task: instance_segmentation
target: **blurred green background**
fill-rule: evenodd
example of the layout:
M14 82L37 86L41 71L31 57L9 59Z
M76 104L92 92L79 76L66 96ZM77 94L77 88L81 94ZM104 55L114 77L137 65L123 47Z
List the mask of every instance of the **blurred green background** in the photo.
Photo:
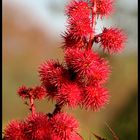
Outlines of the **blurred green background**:
M19 0L3 0L3 33L2 31L3 41L2 47L3 55L3 72L2 79L3 83L2 94L2 106L3 130L7 123L13 119L23 119L29 112L27 108L16 94L18 87L23 84L29 86L33 86L39 84L38 67L45 59L56 59L63 60L63 52L60 48L62 41L60 34L65 30L66 18L64 15L64 6L67 1L63 0ZM109 60L112 67L112 74L106 86L109 88L111 96L109 104L99 112L88 111L77 109L71 110L66 107L66 110L74 115L80 121L80 133L84 138L86 140L94 140L95 138L91 135L90 131L95 133L110 140L113 140L112 136L105 124L105 121L113 129L120 139L135 140L137 139L138 116L137 105L138 101L137 80L137 30L137 0L117 0L115 6L115 13L109 18L99 22L96 30L98 32L105 26L116 26L124 29L129 37L126 46L126 48L122 54L113 56L106 56ZM54 109L54 103L45 100L40 102L36 102L37 111L50 112Z

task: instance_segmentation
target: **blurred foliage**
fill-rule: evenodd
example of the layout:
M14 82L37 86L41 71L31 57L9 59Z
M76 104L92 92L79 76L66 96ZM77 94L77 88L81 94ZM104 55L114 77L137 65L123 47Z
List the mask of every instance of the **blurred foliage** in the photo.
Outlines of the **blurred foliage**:
M114 121L110 122L110 126L114 129L113 130L119 138L121 140L127 139L128 140L137 140L138 138L138 102L137 98L138 100L138 95L136 94L134 94L130 100L125 106L118 114L113 120ZM106 137L110 140L114 137L112 135L107 128L104 127L104 129L102 131Z

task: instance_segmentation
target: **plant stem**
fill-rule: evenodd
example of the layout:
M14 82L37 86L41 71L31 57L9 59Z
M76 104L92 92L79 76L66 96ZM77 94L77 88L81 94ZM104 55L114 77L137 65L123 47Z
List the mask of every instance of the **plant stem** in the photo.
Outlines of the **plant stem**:
M52 114L54 115L60 112L61 112L63 105L64 104L59 104L58 102L55 106L55 108Z
M91 24L92 28L92 33L90 35L89 43L87 49L91 49L94 41L95 32L96 20L97 17L96 12L96 0L94 0L92 10L91 8L92 12L92 20Z
M30 109L32 113L33 116L35 113L35 111L34 100L31 96L30 99Z
M57 113L61 112L63 105L64 104L57 103L55 106L55 108L53 112L54 113L49 113L46 115L50 118L57 114Z

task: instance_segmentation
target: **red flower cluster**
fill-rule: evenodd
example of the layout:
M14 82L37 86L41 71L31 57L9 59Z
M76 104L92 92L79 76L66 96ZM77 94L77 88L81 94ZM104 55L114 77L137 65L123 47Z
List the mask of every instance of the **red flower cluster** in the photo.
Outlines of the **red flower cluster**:
M84 87L89 85L90 86L100 85L104 84L109 77L110 71L110 66L108 65L108 61L102 58L96 53L89 50L70 49L66 49L65 52L65 57L66 63L67 65L65 67L57 63L54 63L54 61L49 61L45 63L44 63L39 67L39 71L42 83L47 90L50 88L50 85L57 88L55 88L55 92L47 92L49 96L53 97L59 104L67 105L70 107L76 107L76 105L80 105L81 104L81 100L82 94L86 94L84 92ZM72 76L75 74L74 79Z
M110 54L117 53L123 50L125 41L126 41L126 36L123 31L117 28L104 28L102 32L103 33L95 34L96 26L96 22L97 16L101 18L104 16L108 16L112 13L113 9L113 4L114 0L92 0L88 1L80 0L74 0L66 6L66 12L65 12L68 17L68 21L67 30L62 36L63 40L64 40L62 48L63 48L65 56L62 64L58 61L53 60L49 60L40 65L39 70L39 75L41 83L41 86L37 86L33 88L29 88L25 86L20 87L17 92L19 96L23 99L29 99L27 103L32 114L27 117L24 121L12 121L6 128L4 134L4 139L7 140L80 140L84 139L78 134L78 122L71 116L67 114L62 112L62 110L65 105L73 108L79 106L88 110L89 109L95 111L97 111L104 107L109 102L109 96L108 89L104 87L105 84L110 76L111 70L109 63L105 58L101 58L99 54L92 49L94 43L99 43L101 48L103 48L104 52L109 52ZM50 100L50 98L56 101L55 110L51 113L46 114L41 113L37 113L35 109L34 100L38 99L40 100L46 97Z
M65 56L66 62L68 66L69 67L74 70L75 73L77 73L77 79L80 83L89 84L93 84L91 85L102 83L106 83L104 82L108 79L110 72L110 68L108 64L108 61L102 58L100 58L98 54L89 50L83 50L73 49L69 49L65 51Z
M7 126L4 132L4 139L7 140L66 140L82 140L78 134L78 128L79 124L78 123L73 117L68 115L65 113L59 113L50 119L44 114L42 113L36 113L38 114L30 115L23 121L13 121L9 124Z

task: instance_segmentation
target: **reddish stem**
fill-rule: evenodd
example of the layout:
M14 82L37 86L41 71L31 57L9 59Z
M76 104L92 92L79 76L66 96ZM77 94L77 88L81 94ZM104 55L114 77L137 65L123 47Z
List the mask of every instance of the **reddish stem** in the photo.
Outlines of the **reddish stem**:
M53 116L54 115L58 113L61 112L63 105L64 104L60 104L58 102L55 106L55 108L53 112Z
M30 99L30 109L32 113L33 116L35 113L35 111L34 100L31 96Z
M50 118L57 114L58 113L60 113L62 109L63 105L64 104L57 103L55 106L55 108L53 112L54 113L49 113L46 115Z
M90 35L89 43L87 49L91 49L93 44L95 33L96 19L97 15L96 14L96 0L93 1L92 14L92 24L91 22L92 29L92 33Z

